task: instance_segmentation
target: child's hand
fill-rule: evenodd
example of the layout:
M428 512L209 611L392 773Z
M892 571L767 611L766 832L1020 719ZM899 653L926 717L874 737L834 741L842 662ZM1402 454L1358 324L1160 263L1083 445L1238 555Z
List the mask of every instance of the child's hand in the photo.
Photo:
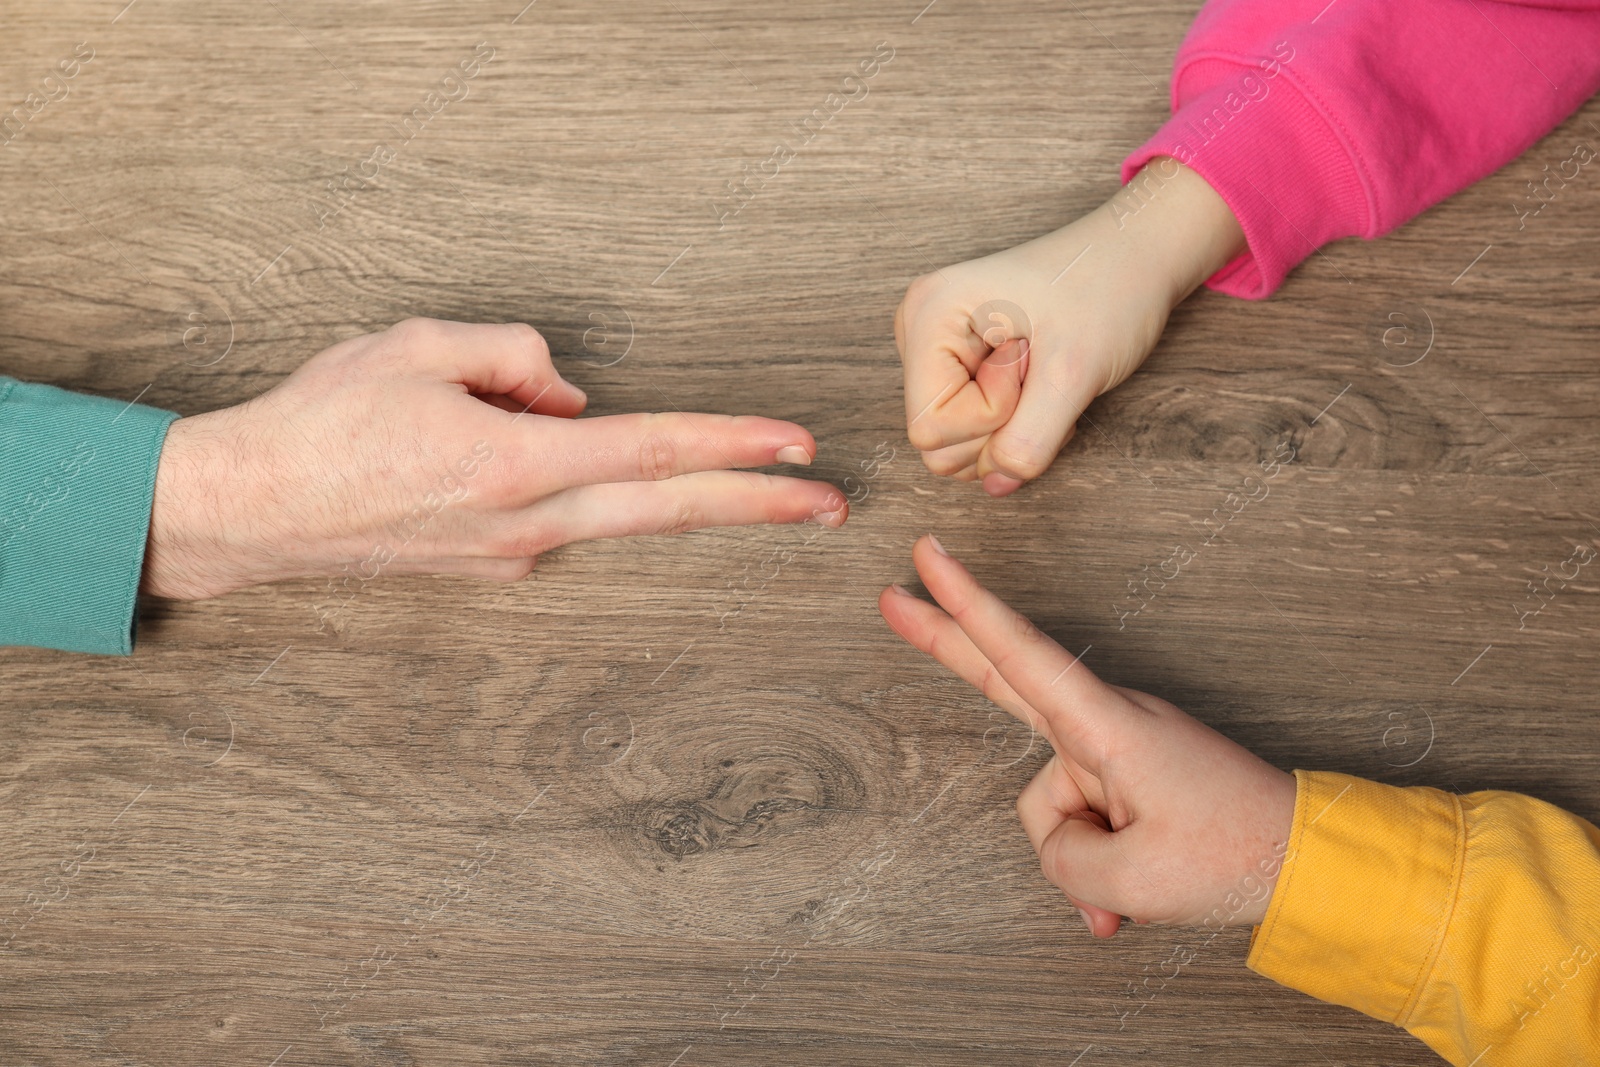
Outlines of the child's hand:
M917 571L943 611L894 586L880 595L880 611L895 631L977 687L1002 708L1028 722L1048 739L1056 753L1019 797L1017 811L1046 875L1080 910L1094 935L1107 938L1117 931L1122 915L1143 922L1214 926L1259 922L1264 916L1291 827L1297 782L1161 699L1104 683L1069 653L976 582L967 570L927 535L913 549Z
M1203 179L1171 158L1155 159L1106 204L1060 230L1011 249L921 276L912 283L895 316L895 337L903 361L909 437L931 471L963 480L982 479L985 490L999 497L1043 473L1073 433L1078 417L1094 398L1121 383L1141 364L1158 340L1173 307L1244 248L1243 231L1225 203Z
M465 574L510 581L526 577L541 553L575 540L677 532L709 526L807 521L838 527L849 512L843 493L826 483L733 470L782 463L810 464L817 448L809 432L795 424L763 418L669 412L576 419L587 398L556 372L543 338L524 324L482 325L413 319L382 332L346 340L312 358L272 390L244 404L173 422L160 457L142 589L159 596L194 600L281 578L346 572L365 583L385 572Z

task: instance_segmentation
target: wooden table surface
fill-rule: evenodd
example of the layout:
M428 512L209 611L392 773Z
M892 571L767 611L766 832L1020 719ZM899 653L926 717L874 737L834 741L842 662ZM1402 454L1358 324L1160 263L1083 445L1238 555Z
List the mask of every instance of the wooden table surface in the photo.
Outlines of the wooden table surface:
M0 79L10 109L77 55L76 73L0 152L0 371L192 414L246 400L331 343L415 315L535 323L599 414L646 409L761 413L803 422L822 444L816 468L857 501L845 529L757 528L574 546L550 555L524 584L386 576L337 606L320 580L261 587L203 604L146 603L132 659L0 651L0 1063L9 1064L1127 1064L1419 1064L1440 1062L1401 1031L1273 985L1243 967L1249 933L1136 928L1097 944L1039 872L1012 803L1046 754L978 695L888 632L873 604L883 583L910 580L909 545L929 529L1106 678L1166 696L1282 767L1333 768L1396 783L1521 790L1600 818L1596 576L1544 582L1600 537L1590 509L1600 448L1595 177L1586 175L1523 223L1525 184L1599 136L1587 108L1509 167L1380 243L1342 242L1314 257L1266 304L1202 293L1181 308L1145 369L1096 405L1048 477L1002 502L927 474L907 444L890 315L911 277L1054 229L1110 194L1120 161L1165 115L1169 65L1194 3L926 1L741 7L716 1L354 4L67 0L8 12ZM1283 446L1296 455L1217 536L1213 514ZM783 166L766 162L835 91L854 93ZM864 90L845 84L862 59L893 50ZM1194 554L1175 579L1158 576L1177 548Z

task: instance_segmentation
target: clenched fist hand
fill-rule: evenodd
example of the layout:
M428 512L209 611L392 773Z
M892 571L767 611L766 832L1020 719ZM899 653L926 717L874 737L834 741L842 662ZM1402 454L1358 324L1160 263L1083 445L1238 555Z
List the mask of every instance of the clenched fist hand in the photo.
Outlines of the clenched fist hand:
M1094 398L1121 383L1140 365L1158 341L1172 308L1244 248L1243 232L1227 205L1203 179L1170 157L1151 162L1105 205L1061 229L1017 247L920 276L912 283L895 315L895 334L903 365L909 438L933 473L981 482L990 495L1006 495L1044 472L1073 434L1078 418Z

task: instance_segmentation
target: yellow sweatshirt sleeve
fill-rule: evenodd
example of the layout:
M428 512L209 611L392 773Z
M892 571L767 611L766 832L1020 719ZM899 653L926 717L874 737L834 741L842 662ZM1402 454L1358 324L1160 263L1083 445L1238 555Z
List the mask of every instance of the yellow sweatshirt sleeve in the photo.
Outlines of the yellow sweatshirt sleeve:
M1290 840L1268 913L1253 934L1248 966L1282 984L1403 1027L1458 1067L1600 1065L1600 828L1531 797L1491 790L1460 797L1430 788L1399 788L1331 772L1296 771L1297 798Z

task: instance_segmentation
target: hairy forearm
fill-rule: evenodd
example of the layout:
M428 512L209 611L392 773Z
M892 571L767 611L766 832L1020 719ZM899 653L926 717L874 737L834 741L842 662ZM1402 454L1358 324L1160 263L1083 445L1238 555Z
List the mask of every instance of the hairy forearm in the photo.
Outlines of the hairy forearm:
M180 419L170 427L157 470L141 592L165 598L192 600L221 595L273 575L250 575L245 545L228 543L248 532L226 518L229 507L246 495L246 457L239 454L239 439L226 429L227 410Z

